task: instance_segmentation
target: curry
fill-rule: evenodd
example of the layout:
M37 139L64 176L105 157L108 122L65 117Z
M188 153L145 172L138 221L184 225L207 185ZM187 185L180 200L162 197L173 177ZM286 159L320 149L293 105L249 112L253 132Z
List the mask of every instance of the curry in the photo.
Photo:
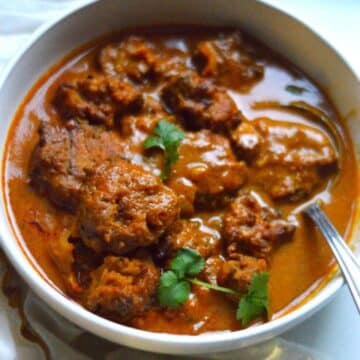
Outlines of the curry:
M150 331L188 334L239 329L278 317L295 307L311 295L331 271L333 259L325 242L312 224L300 215L301 206L314 197L322 200L324 209L345 239L352 229L358 181L354 151L347 129L323 91L301 71L258 41L235 29L188 27L160 28L131 30L99 39L73 52L43 75L30 91L19 108L8 135L4 173L9 215L20 241L36 267L53 286L94 313L114 321ZM266 311L259 311L247 321L239 321L236 294L244 294L248 302L261 276L266 282ZM181 260L184 271L175 266ZM191 258L193 269L185 264Z

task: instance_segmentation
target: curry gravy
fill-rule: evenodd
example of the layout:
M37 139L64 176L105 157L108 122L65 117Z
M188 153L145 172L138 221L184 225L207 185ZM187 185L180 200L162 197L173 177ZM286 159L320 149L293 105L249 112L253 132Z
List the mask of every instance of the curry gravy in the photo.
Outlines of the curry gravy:
M265 190L249 180L242 188L248 190L267 204L279 210L283 218L287 218L297 225L292 239L280 244L272 252L269 269L270 273L270 319L290 310L315 290L332 269L335 262L325 241L310 222L295 210L302 204L315 196L323 201L323 209L340 233L346 240L352 229L359 183L353 146L346 127L339 117L336 110L322 90L296 67L255 40L245 37L251 46L258 51L259 61L264 69L263 78L248 88L225 87L244 117L250 121L263 117L277 121L305 125L321 131L334 143L334 139L325 126L300 112L274 106L256 107L260 103L276 103L285 104L302 101L319 110L334 122L340 142L336 144L341 155L338 173L331 176L314 190L309 197L293 202L273 200ZM58 208L31 187L29 179L29 169L33 151L39 140L38 129L41 122L60 124L62 120L53 105L53 99L60 84L82 78L86 74L96 71L95 65L99 50L105 44L123 37L124 33L100 39L74 51L53 67L37 81L20 106L9 131L6 148L4 190L10 219L20 242L36 267L50 283L66 294L67 290L62 274L49 255L49 244L52 238L60 237L63 230L70 227L75 216ZM210 331L238 330L242 327L235 317L236 306L222 294L194 286L189 301L178 311L160 311L154 308L130 321L129 325L152 331L185 334L197 334ZM162 49L178 56L178 52L187 53L193 51L199 41L211 39L225 29L201 28L176 28L144 29L129 32L139 34ZM220 239L221 220L224 209L206 211L202 209L191 216L192 220L201 223L202 231L208 232ZM157 96L158 86L146 85L141 91ZM290 84L306 90L296 93L286 90Z

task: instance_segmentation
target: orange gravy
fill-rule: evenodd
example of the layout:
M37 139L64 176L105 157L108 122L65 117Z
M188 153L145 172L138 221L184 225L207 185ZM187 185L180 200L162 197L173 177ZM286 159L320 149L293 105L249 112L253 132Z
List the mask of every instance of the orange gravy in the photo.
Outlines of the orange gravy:
M57 117L51 103L55 90L61 82L79 77L92 70L95 53L101 45L108 42L106 37L74 51L53 67L36 82L20 106L9 130L6 148L6 157L3 165L5 177L3 183L10 219L18 235L18 240L29 255L34 264L49 282L65 293L62 277L50 258L47 249L50 237L57 235L69 221L69 215L53 206L50 202L33 191L29 184L29 165L33 149L38 141L37 131L41 121L48 121ZM265 69L264 78L247 92L229 91L244 115L250 120L263 115L271 119L295 122L318 128L319 124L297 114L274 109L257 110L251 105L260 101L275 101L286 103L296 100L302 100L320 109L335 121L340 137L341 168L338 175L322 188L318 189L317 196L323 200L325 211L340 233L347 239L352 230L358 190L358 177L355 156L348 130L324 92L311 80L299 70L268 49L263 48L265 55L262 61ZM284 202L275 204L285 217L290 216L299 224L292 240L281 245L273 252L270 269L270 317L290 310L311 293L316 290L321 282L330 272L334 264L334 260L325 241L310 222L294 211L301 204ZM190 319L180 314L177 319L152 309L143 316L134 320L131 325L143 329L162 332L196 334L207 331L234 330L241 328L234 315L237 308L222 295L194 286L193 296L186 306L193 308L194 317ZM169 29L163 32L148 32L146 36L152 41L165 47L175 48L187 51L194 46L194 42L208 36L206 29L197 29L191 33L180 29ZM285 90L288 84L295 84L306 89L304 93L296 95ZM258 189L247 185L273 207L275 203ZM46 219L49 231L39 228L36 222L37 218ZM208 225L209 214L198 215Z

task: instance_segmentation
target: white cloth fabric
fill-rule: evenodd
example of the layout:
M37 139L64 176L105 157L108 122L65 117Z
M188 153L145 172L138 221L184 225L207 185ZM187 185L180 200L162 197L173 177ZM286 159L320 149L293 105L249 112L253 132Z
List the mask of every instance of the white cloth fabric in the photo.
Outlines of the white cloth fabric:
M91 0L0 0L0 71L7 61L19 48L28 38L32 33L36 29L45 22L55 18L65 11L90 1Z
M144 353L117 346L87 333L68 322L51 310L20 281L16 280L13 286L15 290L22 291L26 316L36 334L47 344L49 358L54 359L68 359L75 360L98 359L166 359L170 357ZM91 0L0 0L0 71L19 48L28 38L32 32L45 22L57 17L65 11ZM45 358L45 354L37 344L25 339L20 332L21 320L17 309L10 307L5 296L0 292L0 360L29 360ZM230 353L208 356L204 358L223 359L270 359L276 360L299 359L311 359L318 360L332 358L305 348L300 345L278 338L259 346ZM267 2L298 13L303 13L308 22L315 25L320 13L310 11L313 1L268 0ZM338 43L338 47L347 57L350 63L360 72L360 43L351 43L353 52L349 51L350 40L340 41L340 33ZM358 20L354 21L355 17L360 18L360 6L354 6L360 2L347 0L352 11L348 12L354 17L351 23L354 27L353 31L360 32ZM327 15L329 24L327 31L331 34L338 33L339 29L331 25L332 20L331 15ZM4 275L7 265L0 255L0 279ZM334 0L327 0L328 5L333 7L339 3ZM340 10L345 10L343 5Z

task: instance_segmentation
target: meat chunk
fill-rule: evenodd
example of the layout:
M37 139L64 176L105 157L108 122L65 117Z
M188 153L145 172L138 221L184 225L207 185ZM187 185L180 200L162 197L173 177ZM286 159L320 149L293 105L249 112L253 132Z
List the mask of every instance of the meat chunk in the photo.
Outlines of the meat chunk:
M200 77L194 73L183 76L175 77L169 80L167 84L163 87L161 94L164 102L173 112L181 117L185 127L191 130L198 130L203 128L210 129L216 132L226 132L234 128L240 121L240 114L235 103L224 88L214 85L211 80L205 79Z
M182 219L175 222L168 230L164 238L159 247L159 253L168 258L172 258L178 250L185 247L193 249L197 251L205 258L220 252L220 234L216 230L209 227L198 221Z
M181 213L182 216L190 216L194 213L195 209L195 198L200 203L204 202L202 196L197 196L197 187L192 181L185 177L181 177L172 176L167 182L167 184L178 196Z
M154 73L154 69L156 62L156 54L153 45L141 38L136 36L130 36L118 43L110 44L101 49L98 59L102 71L111 76L124 75L128 76L134 80L138 81L142 81L145 79L149 79Z
M49 247L49 252L50 256L55 264L59 269L62 273L69 274L72 270L72 266L74 261L73 254L73 245L69 241L69 233L68 229L64 229L62 233L55 234L51 237L48 245Z
M326 135L318 130L309 126L271 120L264 118L260 118L248 123L241 124L232 134L234 144L241 155L247 159L250 165L250 176L257 184L263 188L275 199L286 199L296 201L308 195L324 179L326 174L336 169L337 157L335 150Z
M128 77L136 82L143 83L154 81L160 78L165 78L184 73L187 69L186 61L187 57L185 53L177 49L166 49L166 53L160 50L155 48L154 44L148 42L142 38L137 36L129 36L119 43L115 43L105 46L99 53L98 61L101 68L105 73L111 76L116 76L122 78Z
M62 277L67 293L79 300L84 290L89 284L89 273L96 268L101 265L104 255L95 253L93 250L87 247L82 243L81 239L77 237L76 228L76 216L72 215L65 215L60 221L56 221L51 232L46 232L47 243L43 244L47 247L48 253L52 262L56 267Z
M227 251L230 256L235 253L242 253L260 258L267 259L274 245L278 243L291 238L295 230L295 225L286 221L281 219L276 211L269 207L263 207L253 195L245 193L238 196L233 202L224 216L222 234L227 247Z
M172 77L176 77L183 76L192 72L192 69L186 64L188 63L187 58L188 58L187 54L177 49L166 49L166 53L161 53L160 49L160 55L157 62L155 70L158 79L161 80L161 79L166 80Z
M68 227L64 224L60 222L61 227L61 231L59 228L60 226L56 226L52 231L53 232L47 234L47 250L50 258L53 264L59 272L63 280L67 292L76 297L83 291L82 287L78 280L77 276L74 272L74 268L76 261L74 254L74 245L71 241L73 226Z
M136 114L130 114L123 117L120 122L120 132L125 141L126 147L124 157L131 162L142 166L145 170L149 171L158 176L159 176L163 167L163 152L158 149L146 149L143 144L148 137L154 133L154 129L161 119L165 119L169 122L175 122L175 118L166 112L160 103L149 95L145 100L142 110Z
M260 163L270 164L275 165L280 163L289 164L293 164L298 166L327 165L332 162L336 161L336 154L329 140L324 133L314 128L304 125L272 120L265 118L260 118L245 124L241 124L233 136L235 144L246 153L249 149L245 137L252 133L258 145L256 152L258 155L256 161L257 165L261 165Z
M66 119L84 119L96 124L103 124L109 127L113 126L118 116L128 111L136 110L140 108L143 101L141 93L134 87L128 83L111 77L107 77L99 75L90 75L85 79L76 81L72 83L64 83L58 87L54 100L54 104L59 113Z
M320 175L317 168L312 167L298 168L294 166L291 166L287 168L280 165L279 166L263 167L257 168L254 170L250 170L250 175L256 179L256 183L266 191L273 198L279 200L285 199L289 201L295 202L305 198L318 186L325 180Z
M239 253L233 253L226 259L221 256L212 256L207 259L203 270L200 275L203 280L215 285L220 285L242 292L246 292L254 274L259 272L266 271L268 267L266 260ZM238 302L238 296L234 299Z
M218 277L223 266L225 261L226 261L224 257L221 255L213 255L215 256L211 256L206 259L204 268L200 274L199 277L203 280L210 283L215 285L219 285Z
M263 142L263 138L250 121L244 121L232 132L231 136L233 141L240 156L250 160L254 158L259 152L261 146Z
M203 76L215 78L218 83L227 87L231 87L241 91L246 91L263 78L264 68L260 61L257 61L253 50L246 42L238 31L230 35L220 35L219 39L213 40L203 41L198 44L194 58L194 60Z
M231 258L223 263L218 273L217 280L218 284L223 286L228 287L241 292L246 292L254 274L260 272L266 271L267 267L267 262L263 259L245 255L239 253L237 254L232 254Z
M161 104L152 97L149 96L145 98L143 107L141 112L137 114L128 115L122 118L120 124L120 131L123 136L127 138L134 138L133 142L142 145L143 141L150 135L152 134L154 129L159 121L163 118L167 118L172 117L165 110Z
M76 281L71 281L72 289L70 291L74 292L74 287L77 291L78 295L82 295L86 289L90 286L91 280L91 273L100 266L102 265L104 258L105 254L97 253L92 249L86 246L82 241L82 239L76 236L68 238L69 243L73 246L72 257L73 255L73 260L71 276Z
M107 162L100 166L97 171L88 181L82 195L79 211L80 235L86 244L97 251L109 250L118 254L124 254L138 247L146 246L156 242L158 238L177 218L179 211L178 200L175 193L161 182L159 178L146 171L141 167L124 160L119 159L113 162Z
M152 304L159 279L159 272L150 260L131 259L124 257L109 256L105 258L103 265L94 271L91 276L91 283L84 296L83 302L85 307L92 312L109 319L117 322L124 323L128 321L133 317L141 314Z
M231 194L238 190L245 182L247 170L244 162L238 162L235 157L231 149L228 139L221 135L215 134L207 130L191 133L187 133L185 138L181 143L178 150L179 154L179 160L172 168L172 172L167 184L179 194L181 206L184 213L189 214L193 213L193 201L199 206L213 207L221 205L221 201L226 201L226 194Z
M98 166L108 159L117 157L122 153L123 143L118 135L114 132L106 131L99 127L89 125L85 123L77 125L73 129L69 130L63 127L53 126L44 122L39 129L40 140L33 154L30 173L32 186L39 192L44 195L59 206L65 209L74 211L78 205L80 192L83 183L90 174L94 173Z

